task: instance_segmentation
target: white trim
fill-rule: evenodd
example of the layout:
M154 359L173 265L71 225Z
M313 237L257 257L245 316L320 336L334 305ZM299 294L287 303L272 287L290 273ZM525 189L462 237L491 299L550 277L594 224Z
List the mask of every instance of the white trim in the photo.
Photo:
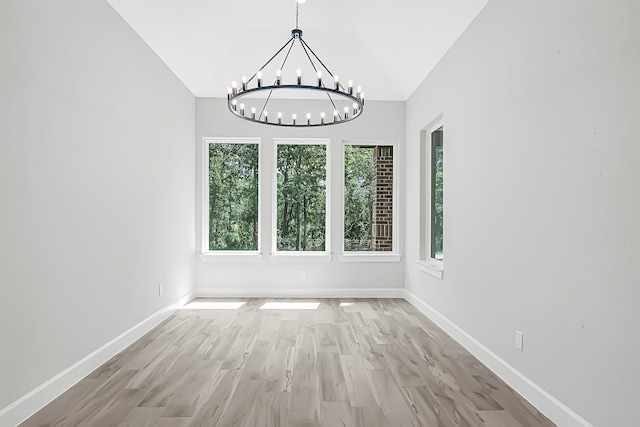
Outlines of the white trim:
M263 257L261 253L250 251L252 252L239 251L235 252L229 251L211 251L199 255L201 262L261 262Z
M403 288L305 288L248 288L244 289L240 288L195 288L195 295L198 297L213 297L236 298L244 297L267 298L403 298L405 293Z
M573 411L527 377L490 350L446 317L409 291L405 290L405 299L446 332L517 392L556 424L563 427L594 427L590 423Z
M438 260L431 257L431 232L432 202L431 198L432 190L432 184L431 180L432 172L432 154L433 150L432 143L432 133L441 127L444 127L443 116L440 115L428 125L420 131L420 141L421 145L424 149L424 159L425 175L421 180L425 184L425 188L421 190L421 197L426 197L423 213L424 217L420 218L422 224L421 247L421 258L422 266L419 266L420 270L438 278L442 279L442 273L444 269L443 260Z
M352 253L360 255L360 253L348 252L344 252L344 229L345 225L344 216L344 147L348 145L393 146L393 171L392 222L392 254L399 254L399 212L399 156L399 144L397 140L342 140L342 151L341 155L342 161L342 171L340 181L338 185L343 189L340 208L341 228L340 234L341 238L341 252L345 255L349 255ZM387 261L390 262L398 262L396 261Z
M372 252L349 252L339 256L339 261L347 263L397 263L401 261L403 255L390 253Z
M261 248L261 229L262 225L261 216L262 173L262 161L263 151L260 137L203 137L201 170L202 172L202 190L201 194L202 206L202 225L200 239L201 239L200 254L206 256L205 258L201 257L201 261L209 261L207 254L212 253L218 253L223 256L230 251L210 251L208 244L209 218L209 148L209 144L216 143L245 144L258 144L258 205L257 209L258 213L258 248ZM250 253L256 251L246 251Z
M270 255L271 262L278 263L301 262L331 262L332 260L333 254L329 253L319 252L294 252L282 251Z
M189 292L177 301L166 306L140 322L94 351L34 389L0 411L0 426L16 426L31 416L103 364L154 328L193 298L193 293Z
M315 252L315 254L331 255L331 196L332 192L331 165L331 138L274 138L274 147L272 167L271 169L273 173L272 180L272 205L271 209L272 217L272 244L271 246L272 260L276 260L272 256L282 254L291 255L293 251L277 251L277 223L278 219L277 210L277 189L278 169L277 165L278 159L278 145L324 145L326 157L325 170L325 180L326 184L325 189L325 252ZM310 254L303 252L298 252L302 254Z
M443 267L442 262L437 263L433 262L438 260L428 259L430 260L417 260L416 263L419 270L432 276L442 280L444 271Z

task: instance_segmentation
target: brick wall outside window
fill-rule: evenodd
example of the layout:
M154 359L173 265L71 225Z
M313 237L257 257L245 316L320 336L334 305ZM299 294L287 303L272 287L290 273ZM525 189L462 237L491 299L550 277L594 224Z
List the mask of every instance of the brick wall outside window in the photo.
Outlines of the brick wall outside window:
M393 227L393 146L376 146L374 149L374 163L375 167L374 190L372 233L372 249L375 251L392 251L393 247L393 237L392 233Z

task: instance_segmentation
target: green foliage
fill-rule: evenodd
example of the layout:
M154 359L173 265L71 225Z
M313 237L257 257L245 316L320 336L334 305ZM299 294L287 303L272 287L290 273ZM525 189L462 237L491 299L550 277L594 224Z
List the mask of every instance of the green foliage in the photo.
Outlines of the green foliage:
M374 160L374 147L358 147L346 144L344 154L344 170L345 174L344 197L344 251L372 251L372 223L375 169Z
M290 145L284 144L277 147L277 251L325 251L326 209L326 145Z
M432 221L431 244L431 257L441 260L443 259L443 131L442 127L432 133Z
M213 143L209 145L209 250L258 250L258 144Z

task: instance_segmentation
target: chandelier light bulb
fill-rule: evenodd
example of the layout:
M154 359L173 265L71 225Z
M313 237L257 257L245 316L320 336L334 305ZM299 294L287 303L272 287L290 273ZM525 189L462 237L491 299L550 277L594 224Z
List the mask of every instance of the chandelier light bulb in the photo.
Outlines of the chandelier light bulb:
M310 125L311 114L309 113L306 114L307 121L307 125Z
M236 81L232 81L231 85L232 89L232 95L234 95L234 97L237 93L237 83Z
M233 88L229 87L227 89L227 100L230 100L232 95L232 89Z
M334 88L335 90L339 90L339 77L340 76L336 75L334 77Z
M334 122L338 121L338 111L336 110L335 109L333 113L334 115Z
M246 76L243 76L242 79L242 90L245 91L246 91L247 87L247 80Z
M279 69L277 70L276 71L276 85L279 86L280 86L281 82L281 70Z
M259 88L262 87L262 72L259 71L257 74L257 85Z
M295 112L293 115L292 113L292 120L294 126L296 123L297 114L296 116Z
M349 111L348 107L345 107L344 110L344 118L347 119L348 117L348 111Z
M301 69L297 69L297 84L300 85L301 85L302 81L302 71Z
M348 93L349 95L353 95L353 80L349 80L348 83Z
M317 79L318 87L322 87L322 72L323 71L319 70L317 72Z
M268 114L269 114L267 110L265 110L263 114L264 116L264 121L267 122L268 122Z
M364 100L365 93L363 92L360 93L360 99L362 103Z
M241 103L240 106L240 114L243 115L244 115L245 104L243 103Z
M358 108L358 104L354 102L352 105L352 109L353 109L352 113L354 116L357 112Z
M235 112L237 108L237 100L233 99L235 100L232 100L232 107Z
M325 112L321 112L320 117L321 115L321 124L324 124L325 114Z
M254 119L255 119L256 108L254 107L252 107L251 110L251 118Z
M282 113L280 112L277 113L278 120L278 124L281 124L282 122Z

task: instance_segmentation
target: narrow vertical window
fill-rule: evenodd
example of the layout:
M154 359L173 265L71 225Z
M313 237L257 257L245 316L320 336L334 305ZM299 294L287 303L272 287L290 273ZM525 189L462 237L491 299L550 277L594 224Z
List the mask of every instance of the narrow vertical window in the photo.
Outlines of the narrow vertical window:
M394 147L390 145L378 145L370 144L344 144L344 252L390 252L394 250Z
M431 202L430 253L431 258L439 261L443 261L443 127L441 126L431 132L431 168Z
M276 167L277 165L276 187L277 207L275 229L276 233L275 246L275 251L302 252L327 252L327 144L289 142L277 144Z
M207 145L208 151L208 222L207 245L208 251L257 251L259 247L259 176L258 172L259 158L259 146L257 142L250 142L222 140L209 140Z

